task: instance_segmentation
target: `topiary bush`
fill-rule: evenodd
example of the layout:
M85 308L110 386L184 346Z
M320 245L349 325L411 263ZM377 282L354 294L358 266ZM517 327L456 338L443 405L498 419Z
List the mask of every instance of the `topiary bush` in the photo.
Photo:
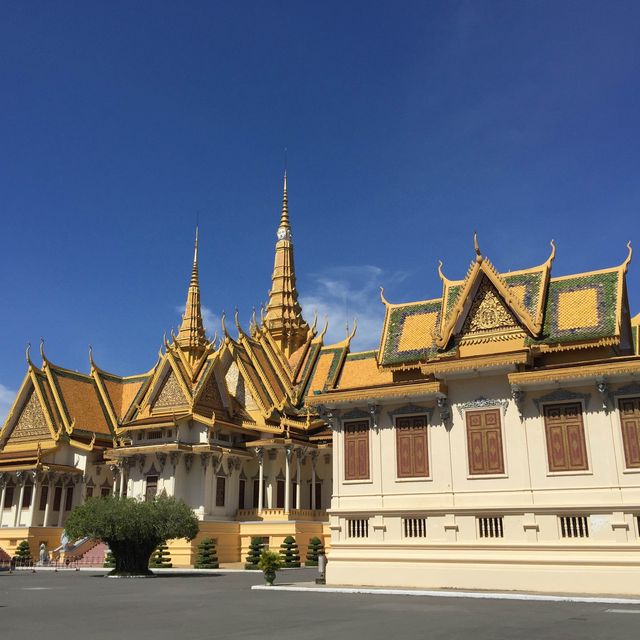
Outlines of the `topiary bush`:
M15 553L16 560L16 564L20 566L30 566L32 563L32 559L31 552L29 544L27 540L23 540L17 547Z
M306 557L305 566L312 567L318 566L318 556L324 553L324 549L322 541L318 537L314 537L310 539L309 543Z
M301 566L300 560L299 549L294 537L292 536L287 536L283 541L283 542L280 546L280 554L282 558L283 567L288 568L296 568Z
M159 545L152 554L149 563L149 568L171 568L172 564L169 550L165 541Z
M246 558L245 569L250 570L259 570L258 564L260 559L261 554L264 548L263 539L259 537L255 537L251 539L248 554Z
M198 553L194 567L198 569L215 569L219 568L219 564L216 550L216 546L213 540L207 537L202 540L198 545Z

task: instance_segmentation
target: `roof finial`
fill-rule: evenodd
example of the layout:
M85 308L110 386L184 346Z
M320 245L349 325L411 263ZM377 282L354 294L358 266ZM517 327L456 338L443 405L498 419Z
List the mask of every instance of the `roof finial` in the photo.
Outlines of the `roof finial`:
M380 286L380 296L382 303L386 305L387 307L390 304L384 295L384 287Z
M438 273L441 280L442 281L444 282L446 279L442 269L443 265L443 261L441 260L439 260L438 267Z
M290 225L288 207L287 180L287 172L285 167L283 182L283 189L282 208L281 217L278 230L278 239L284 239L279 236L281 236L280 229L289 230L290 233Z
M633 252L631 242L630 240L627 244L628 254L627 258L625 260L622 265L622 267L626 273L627 268L631 261Z
M31 345L30 341L27 345L25 354L28 366L31 367L33 366L33 362L31 361L30 354Z
M476 254L476 258L479 262L480 261L482 260L482 256L481 251L479 245L477 234L477 231L474 230L474 247Z
M43 361L43 364L46 363L46 358L44 350L44 339L45 338L41 337L40 342L40 351L41 357Z

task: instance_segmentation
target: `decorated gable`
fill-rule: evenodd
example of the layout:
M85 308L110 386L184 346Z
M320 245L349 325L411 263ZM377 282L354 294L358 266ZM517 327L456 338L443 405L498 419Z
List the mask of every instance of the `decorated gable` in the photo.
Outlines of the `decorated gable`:
M44 412L36 393L32 387L28 398L21 411L15 423L15 425L9 437L10 442L19 442L36 441L52 436L48 427Z
M183 405L187 404L187 400L174 371L170 370L166 376L152 406L152 410L159 409L164 409Z
M459 339L467 341L486 338L488 334L510 334L523 331L513 313L507 306L494 286L487 277L483 277L479 285L461 329Z

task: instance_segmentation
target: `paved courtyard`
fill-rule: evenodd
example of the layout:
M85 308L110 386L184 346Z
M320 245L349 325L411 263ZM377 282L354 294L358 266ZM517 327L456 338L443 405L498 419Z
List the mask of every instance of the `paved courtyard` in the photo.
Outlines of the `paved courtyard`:
M48 640L62 640L118 638L139 640L232 638L261 639L269 638L294 639L347 638L351 640L469 638L487 640L530 638L534 640L609 639L634 637L640 620L640 606L458 599L401 596L251 591L251 585L261 583L261 576L253 573L236 573L205 575L168 575L146 580L113 580L95 572L0 574L0 639L5 640L23 640L36 637ZM279 582L310 581L316 576L315 571L302 569L279 573Z

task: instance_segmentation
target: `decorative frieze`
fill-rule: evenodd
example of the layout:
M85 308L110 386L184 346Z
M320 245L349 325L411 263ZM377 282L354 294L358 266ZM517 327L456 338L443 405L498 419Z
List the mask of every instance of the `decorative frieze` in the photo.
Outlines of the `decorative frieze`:
M458 403L456 406L461 418L466 410L478 410L494 408L501 408L503 416L505 415L509 404L509 399L488 399L484 397L480 397L475 400L463 403Z

